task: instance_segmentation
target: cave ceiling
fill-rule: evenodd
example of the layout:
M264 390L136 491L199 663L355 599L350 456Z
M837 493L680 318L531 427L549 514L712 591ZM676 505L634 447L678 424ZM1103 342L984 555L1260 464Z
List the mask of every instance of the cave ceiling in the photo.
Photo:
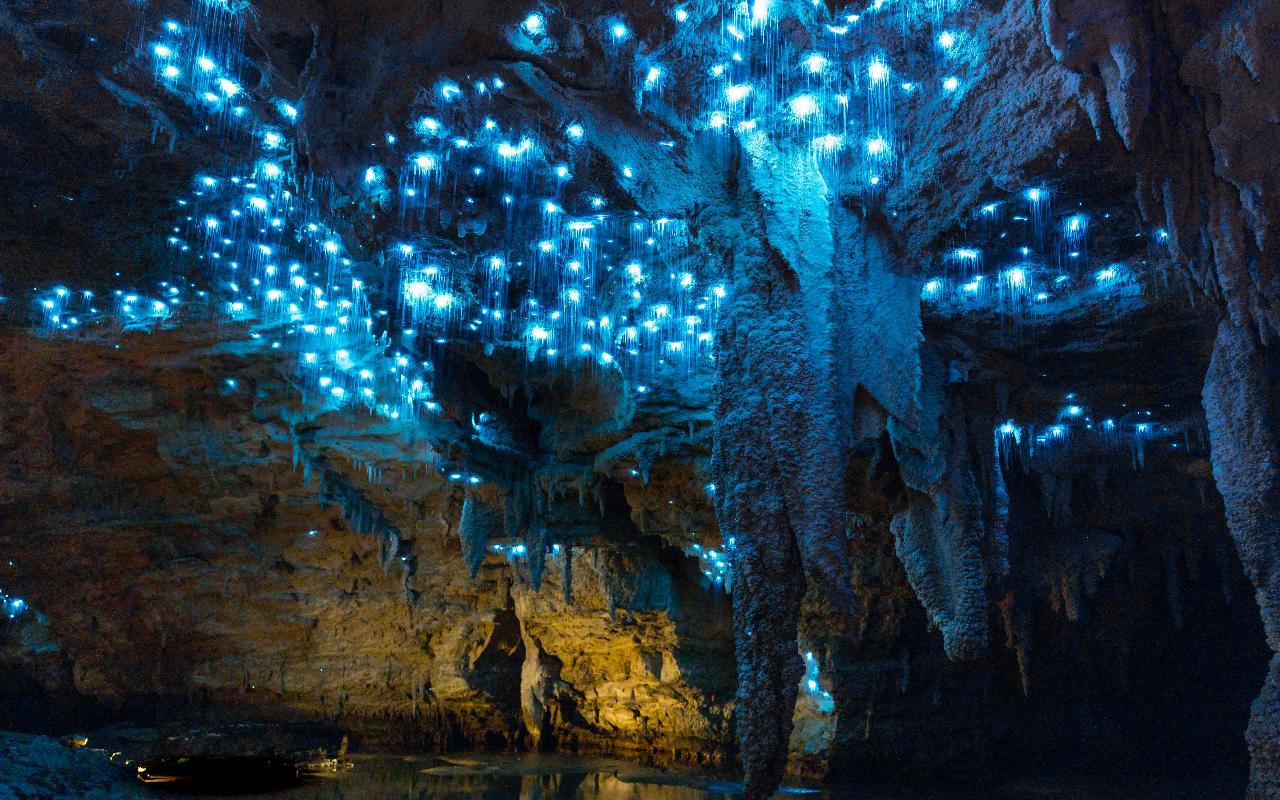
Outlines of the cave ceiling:
M831 655L800 657L794 645L814 613L856 620L866 610L847 551L866 515L883 519L908 583L951 659L976 659L989 653L997 597L1062 582L1060 553L1020 560L1009 517L1010 494L1041 492L1050 518L1072 513L1061 486L1159 464L1198 486L1208 485L1211 428L1201 404L1207 369L1273 344L1280 319L1272 227L1276 81L1263 56L1280 17L1263 3L1038 1L712 2L269 0L15 2L0 7L0 311L7 325L58 341L161 350L214 375L219 393L278 425L294 465L402 570L404 598L413 605L424 547L335 465L358 464L372 484L388 477L450 497L439 515L471 576L491 558L521 563L535 589L560 558L566 603L570 569L561 548L655 536L734 605L740 752L755 797L782 775L795 693ZM1056 478L1029 490L1022 477L1036 470ZM802 615L806 577L822 596ZM1271 556L1244 548L1246 573Z

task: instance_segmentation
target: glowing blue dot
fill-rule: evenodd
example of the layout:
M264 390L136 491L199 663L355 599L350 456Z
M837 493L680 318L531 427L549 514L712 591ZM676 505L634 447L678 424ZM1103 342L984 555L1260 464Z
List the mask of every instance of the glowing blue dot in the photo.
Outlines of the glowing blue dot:
M812 94L801 94L791 99L788 103L792 116L798 120L805 119L812 116L817 113L819 107L817 99Z
M1027 273L1021 268L1013 268L1005 272L1003 276L1005 282L1009 287L1017 289L1024 288L1027 284Z
M888 65L882 60L877 58L872 61L868 68L868 77L872 86L876 86L884 83L889 79L890 71Z

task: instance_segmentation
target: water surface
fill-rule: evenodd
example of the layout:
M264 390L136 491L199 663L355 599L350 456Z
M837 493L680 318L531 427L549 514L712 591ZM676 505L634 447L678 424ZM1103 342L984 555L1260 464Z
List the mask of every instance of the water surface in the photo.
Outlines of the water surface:
M354 756L355 767L341 775L289 789L263 794L235 795L242 800L738 800L741 796L741 784L713 776L662 771L613 759L550 755L480 754L418 757L385 756ZM1209 779L1168 784L1110 775L1111 786L1077 779L1027 781L981 791L953 787L901 790L872 789L865 787L829 787L821 791L797 786L784 788L775 796L780 800L1047 800L1238 800L1242 788ZM199 796L152 790L149 797L185 800Z

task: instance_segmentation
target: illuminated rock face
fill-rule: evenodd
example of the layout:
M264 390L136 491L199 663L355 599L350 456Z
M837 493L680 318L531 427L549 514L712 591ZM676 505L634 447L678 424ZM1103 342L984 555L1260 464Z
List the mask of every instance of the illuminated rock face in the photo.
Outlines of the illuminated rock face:
M467 489L422 464L422 451L372 418L339 414L308 416L283 380L281 360L219 344L212 332L186 328L99 342L63 343L9 331L3 348L4 472L5 588L27 599L32 609L5 628L6 693L5 709L31 708L38 689L69 720L177 714L194 717L311 720L353 731L362 747L440 748L526 746L616 750L687 761L728 757L735 686L729 599L709 585L686 549L711 516L705 493L707 433L689 443L687 431L654 429L649 485L627 483L581 500L567 473L545 516L558 540L575 543L548 560L537 591L526 559L489 552L473 581L460 554L459 527ZM1208 632L1224 626L1248 643L1252 610L1211 497L1203 508L1194 476L1180 475L1195 459L1156 458L1144 473L1106 456L1012 470L1007 477L1012 566L999 609L1022 671L999 642L1000 661L983 671L949 663L897 558L889 522L903 498L887 441L872 439L853 449L849 470L868 479L850 489L864 515L850 521L853 625L834 614L829 600L811 597L798 618L801 642L814 653L819 689L802 687L790 749L796 766L822 775L833 762L865 779L890 770L948 771L1013 735L1033 736L1015 720L1023 703L1072 729L1068 711L1124 735L1127 715L1113 710L1130 671L1155 663L1161 647L1221 648ZM1178 696L1219 712L1228 742L1238 735L1252 683L1229 671ZM798 683L809 674L793 648L778 648ZM1143 652L1116 666L1116 640ZM1191 679L1172 664L1160 680ZM777 606L759 612L770 626L779 621ZM1097 689L1077 684L1081 673L1096 676ZM1041 735L1037 746L1062 746L1058 737ZM580 428L561 421L566 443ZM1176 610L1185 617L1181 633L1169 618Z
M6 627L6 662L44 685L70 720L77 716L76 702L134 714L159 702L167 713L336 722L361 734L368 746L450 748L549 745L663 751L683 759L715 758L727 742L732 659L724 597L701 586L698 569L654 537L641 537L617 496L582 510L576 497L552 500L544 518L555 527L568 516L590 533L551 556L540 592L530 586L529 560L484 548L474 580L458 555L465 489L425 466L417 449L369 420L303 416L273 360L240 357L203 331L125 337L119 350L106 343L60 344L7 336L0 381L5 386L5 586L19 584L32 609ZM649 491L664 491L659 469ZM14 690L5 706L24 702Z
M0 352L0 652L17 677L6 689L7 724L35 701L135 717L157 704L185 714L326 721L360 733L367 746L619 749L668 760L741 761L751 797L765 797L788 766L814 775L949 772L1014 764L1028 754L1171 756L1195 713L1222 722L1193 754L1230 762L1274 632L1269 464L1274 460L1275 217L1273 4L1169 3L1155 11L1108 3L900 4L905 19L805 3L689 4L633 12L583 1L562 10L474 1L439 8L393 0L240 6L197 0L192 17L120 2L0 11L7 93L3 182L14 189L3 238L6 345ZM1275 666L1248 724L1254 797L1277 797Z

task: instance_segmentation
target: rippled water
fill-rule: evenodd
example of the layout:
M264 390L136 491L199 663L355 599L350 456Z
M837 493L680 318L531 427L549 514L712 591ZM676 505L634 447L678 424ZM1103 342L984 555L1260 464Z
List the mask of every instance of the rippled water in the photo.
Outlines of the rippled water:
M484 800L726 800L740 798L741 784L705 776L665 772L617 760L548 755L468 755L439 757L357 756L354 769L304 786L260 795L236 795L241 800ZM1057 782L1029 782L981 792L946 789L899 791L830 788L821 792L792 786L779 792L777 798L827 800L1063 800L1224 800L1238 797L1241 791L1215 782L1156 786L1139 782L1123 787ZM158 791L150 796L176 800L190 796Z

